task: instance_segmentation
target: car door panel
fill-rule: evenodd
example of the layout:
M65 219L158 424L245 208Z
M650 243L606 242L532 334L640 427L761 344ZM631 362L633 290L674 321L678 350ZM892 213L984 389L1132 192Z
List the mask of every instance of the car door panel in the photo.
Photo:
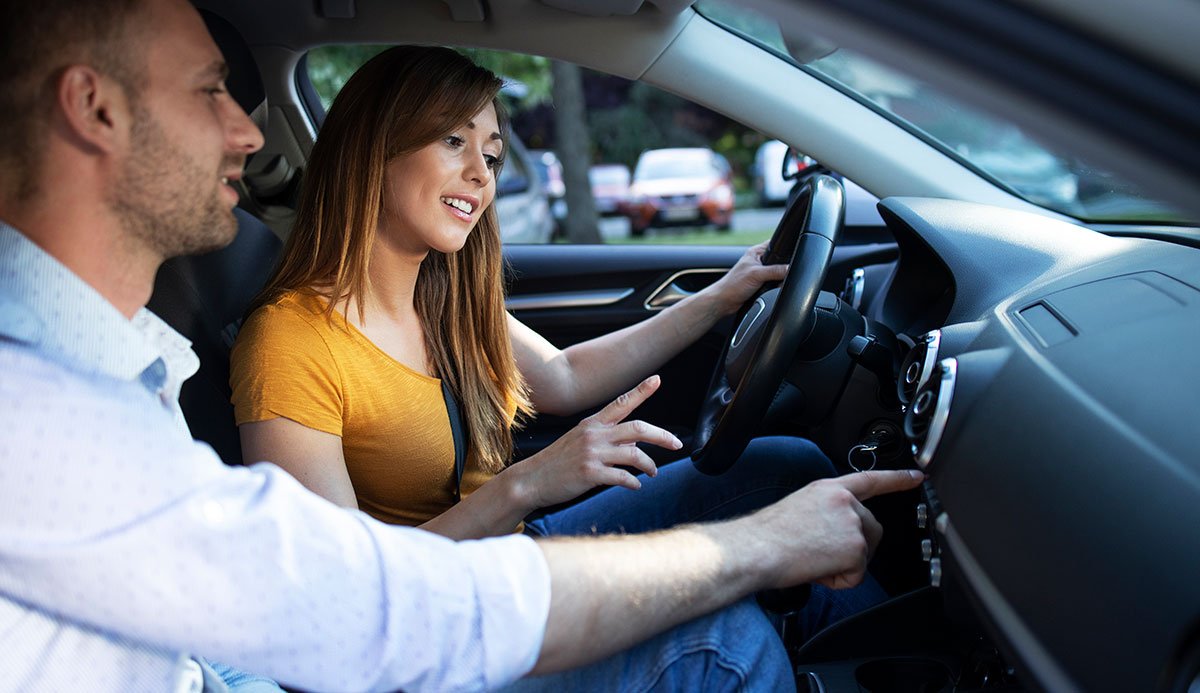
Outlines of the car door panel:
M505 246L510 312L560 349L631 325L653 316L659 310L648 304L678 288L682 294L700 289L717 279L741 257L745 248L733 246L667 246L601 245L583 246L558 244L541 246L519 245ZM688 444L699 407L723 345L734 325L732 317L719 322L711 331L658 370L664 382L659 392L638 410L635 416L669 429ZM892 243L837 247L824 289L840 293L847 276L856 267L894 262L897 250ZM590 411L571 417L538 416L517 435L518 458L534 453L564 433Z

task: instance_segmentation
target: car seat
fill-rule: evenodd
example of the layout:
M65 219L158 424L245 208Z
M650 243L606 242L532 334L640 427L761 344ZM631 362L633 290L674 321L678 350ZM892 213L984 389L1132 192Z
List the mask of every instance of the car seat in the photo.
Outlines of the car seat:
M209 444L228 465L242 464L240 441L234 420L229 383L229 352L247 305L262 288L277 259L281 246L279 238L262 222L241 208L234 210L239 230L230 246L207 254L169 259L159 270L148 308L192 342L200 361L199 371L182 386L180 404L194 438ZM205 10L199 10L231 70L225 86L261 129L265 129L265 91L253 55L237 30L225 20Z

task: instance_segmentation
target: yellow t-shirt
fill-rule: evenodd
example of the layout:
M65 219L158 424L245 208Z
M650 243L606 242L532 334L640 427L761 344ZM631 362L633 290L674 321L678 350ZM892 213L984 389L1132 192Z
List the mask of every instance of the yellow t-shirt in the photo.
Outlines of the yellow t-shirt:
M307 427L342 437L344 460L361 509L379 520L392 524L419 525L454 505L454 443L439 379L421 375L390 357L335 311L331 322L324 314L326 299L294 292L255 311L242 327L231 355L231 385L237 425L284 416ZM493 474L468 462L460 488L463 498L491 478Z

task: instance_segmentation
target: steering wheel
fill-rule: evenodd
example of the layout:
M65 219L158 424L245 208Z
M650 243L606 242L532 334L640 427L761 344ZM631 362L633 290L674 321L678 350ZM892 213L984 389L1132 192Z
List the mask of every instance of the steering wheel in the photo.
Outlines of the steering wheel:
M814 308L844 222L845 198L843 184L829 175L817 174L808 179L800 193L787 208L763 256L764 265L791 261L788 272L780 287L764 292L748 304L738 327L722 352L703 403L696 428L693 464L703 473L714 475L726 472L743 453L774 398L799 348L811 333L816 322Z

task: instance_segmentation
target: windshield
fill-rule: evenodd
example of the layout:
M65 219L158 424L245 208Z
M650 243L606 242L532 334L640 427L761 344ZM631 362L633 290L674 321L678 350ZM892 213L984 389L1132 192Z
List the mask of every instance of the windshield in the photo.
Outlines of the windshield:
M654 156L644 155L639 162L636 169L635 180L654 180L674 178L689 178L706 177L713 174L707 159L701 155L694 154L689 152L661 152Z
M802 66L829 84L885 113L893 120L1006 189L1035 204L1092 222L1150 222L1185 223L1190 220L1181 212L1155 199L1136 185L1114 173L1043 145L1016 125L971 107L923 82L842 48ZM725 1L703 0L695 6L704 16L790 60L778 25L771 19Z
M592 185L627 185L629 182L629 171L622 166L593 166L589 171L589 178Z

